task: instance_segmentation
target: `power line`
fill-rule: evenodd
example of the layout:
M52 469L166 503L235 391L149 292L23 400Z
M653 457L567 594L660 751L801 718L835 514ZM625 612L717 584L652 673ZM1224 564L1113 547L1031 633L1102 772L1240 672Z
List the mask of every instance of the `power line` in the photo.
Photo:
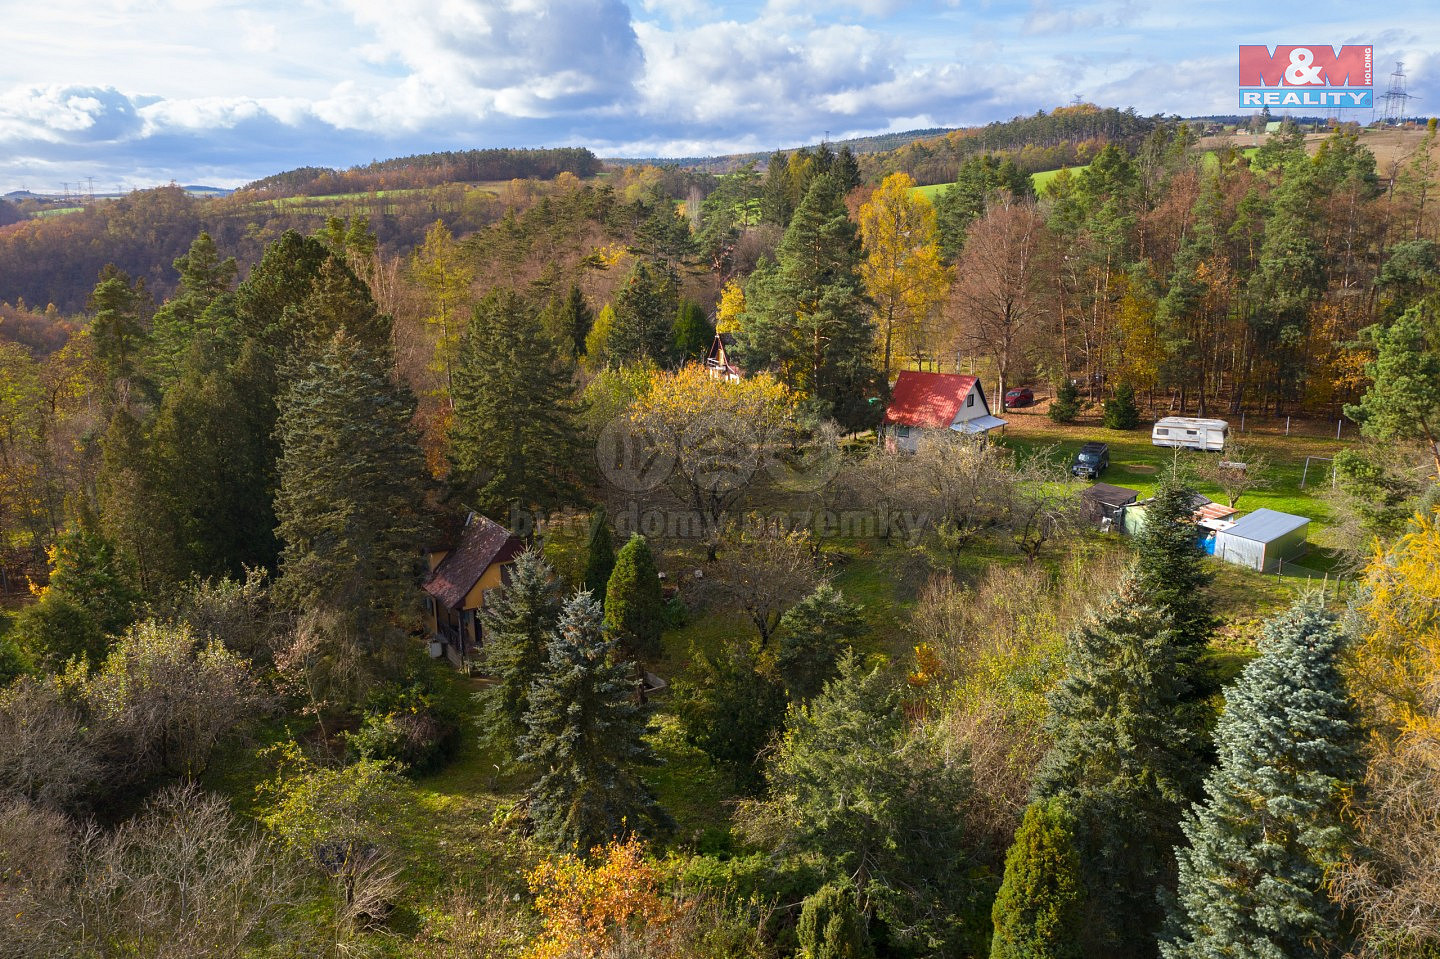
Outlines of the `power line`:
M1384 123L1389 124L1403 123L1408 112L1408 101L1419 98L1406 92L1406 75L1403 69L1403 62L1397 61L1396 69L1391 75L1390 85L1383 98L1385 102Z

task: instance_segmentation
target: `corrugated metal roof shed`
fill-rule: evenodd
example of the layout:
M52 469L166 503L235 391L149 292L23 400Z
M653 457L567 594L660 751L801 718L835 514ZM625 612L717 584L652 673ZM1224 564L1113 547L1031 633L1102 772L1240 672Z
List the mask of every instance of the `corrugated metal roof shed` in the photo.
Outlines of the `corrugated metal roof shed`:
M1242 518L1226 531L1226 535L1263 543L1274 541L1308 524L1310 519L1265 508L1260 508Z

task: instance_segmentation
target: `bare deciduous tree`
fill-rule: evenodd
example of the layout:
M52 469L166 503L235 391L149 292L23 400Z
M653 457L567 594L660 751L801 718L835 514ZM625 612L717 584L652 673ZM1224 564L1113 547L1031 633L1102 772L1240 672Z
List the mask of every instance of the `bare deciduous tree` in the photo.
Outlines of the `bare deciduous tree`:
M8 955L23 959L68 955L126 955L171 959L243 956L259 943L279 937L298 886L296 874L274 843L236 824L224 800L190 785L163 789L136 819L108 832L91 823L67 830L53 817L31 810L18 810L18 821L43 832L63 857L64 869L48 868L27 883L13 884L0 879L0 933ZM0 876L10 873L15 852L8 846L0 851Z
M768 644L785 611L797 601L812 592L821 580L809 539L804 532L779 530L767 525L759 525L745 530L744 535L734 536L712 568L718 590L747 616L756 627L762 648Z
M1011 380L1010 375L1024 351L1034 343L1048 312L1043 292L1041 261L1047 235L1044 218L1031 205L1011 202L990 207L982 218L970 227L961 257L956 266L957 280L949 306L952 328L957 336L957 345L994 361L999 379L995 402L1004 410L1004 394Z
M77 709L66 702L56 683L24 677L0 691L0 796L18 797L50 809L67 810L104 781L108 772L95 736Z
M1218 456L1201 455L1193 468L1194 474L1200 481L1219 487L1227 499L1228 505L1233 508L1247 492L1268 488L1270 484L1270 460L1259 448L1250 444L1232 439L1227 443L1225 451Z

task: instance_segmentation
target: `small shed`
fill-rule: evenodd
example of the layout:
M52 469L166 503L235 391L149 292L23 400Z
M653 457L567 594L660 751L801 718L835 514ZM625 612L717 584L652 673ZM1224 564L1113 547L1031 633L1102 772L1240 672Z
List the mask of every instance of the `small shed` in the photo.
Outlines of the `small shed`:
M1259 571L1273 571L1284 561L1291 561L1304 553L1307 548L1308 518L1263 508L1242 517L1228 528L1216 533L1215 557Z
M1137 502L1139 495L1138 491L1103 483L1097 483L1080 493L1085 506L1087 518L1106 531L1120 527L1122 514L1127 507Z
M1151 500L1147 499L1122 508L1122 532L1129 536L1139 535L1145 523L1145 513L1147 505ZM1211 500L1201 494L1193 494L1191 500L1194 511L1192 519L1198 524L1204 517L1206 508L1213 505Z

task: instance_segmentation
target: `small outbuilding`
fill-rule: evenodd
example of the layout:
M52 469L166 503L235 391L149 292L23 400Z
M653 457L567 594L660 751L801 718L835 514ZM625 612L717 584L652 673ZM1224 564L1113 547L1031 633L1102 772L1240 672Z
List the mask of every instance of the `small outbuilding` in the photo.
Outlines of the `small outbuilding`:
M1124 510L1137 502L1139 495L1138 491L1103 483L1096 483L1082 492L1081 497L1085 507L1087 518L1106 532L1120 528Z
M744 372L735 361L734 356L735 339L731 333L717 333L714 338L705 358L704 366L711 378L731 382L737 382L744 376Z
M1306 553L1309 518L1261 508L1243 517L1227 528L1216 532L1214 556L1219 559L1260 571L1274 571L1283 562L1291 561Z
M1152 499L1147 499L1124 507L1121 512L1121 528L1123 533L1129 536L1138 536L1145 524L1147 506ZM1191 501L1193 509L1192 519L1198 526L1207 516L1207 510L1215 505L1209 498L1199 494L1192 494ZM1197 538L1201 535L1197 530Z

